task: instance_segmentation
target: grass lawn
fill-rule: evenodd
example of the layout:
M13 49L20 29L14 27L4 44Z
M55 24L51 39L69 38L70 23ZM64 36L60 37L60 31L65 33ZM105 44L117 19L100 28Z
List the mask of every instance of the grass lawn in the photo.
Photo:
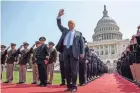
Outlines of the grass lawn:
M61 74L59 73L54 73L53 85L54 84L60 84L61 82ZM26 77L26 83L29 84L33 82L33 80L32 75L33 77L32 72L27 72ZM13 79L14 77L13 83L15 83L19 82L19 72L18 71L14 71ZM6 72L3 72L2 74L3 78L2 76L2 81L5 82L6 80Z

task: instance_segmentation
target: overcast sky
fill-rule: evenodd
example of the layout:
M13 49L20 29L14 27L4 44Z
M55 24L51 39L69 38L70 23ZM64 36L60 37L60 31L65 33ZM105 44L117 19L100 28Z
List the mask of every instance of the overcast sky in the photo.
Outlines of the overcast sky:
M63 25L67 27L67 21L71 19L75 21L76 23L76 27L75 29L82 32L84 37L86 37L87 41L92 41L92 36L94 33L94 28L95 28L98 21L102 18L104 5L106 5L108 11L108 15L115 20L117 24L120 28L120 33L121 31L123 35L123 39L129 38L134 34L136 33L137 29L137 27L140 23L140 2L138 1L86 1L66 2L62 1L57 2L55 1L51 2L47 1L41 2L32 2L34 1L26 2L16 2L18 1L12 2L8 1L6 2L2 1L4 2L1 2L1 26L2 44L8 45L12 42L17 44L17 46L20 46L23 42L27 41L26 42L30 43L30 47L36 41L37 41L40 36L43 36L47 38L47 43L48 41L52 41L56 44L58 41L61 35L61 33L58 28L56 24L56 19L58 12L61 8L65 9L65 14L62 18L62 21Z

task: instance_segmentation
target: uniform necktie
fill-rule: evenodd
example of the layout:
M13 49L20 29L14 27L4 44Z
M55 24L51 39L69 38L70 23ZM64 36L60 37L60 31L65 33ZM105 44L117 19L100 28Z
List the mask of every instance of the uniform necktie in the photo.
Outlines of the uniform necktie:
M72 34L73 33L69 32L67 42L67 46L65 47L69 48L70 46L70 45Z

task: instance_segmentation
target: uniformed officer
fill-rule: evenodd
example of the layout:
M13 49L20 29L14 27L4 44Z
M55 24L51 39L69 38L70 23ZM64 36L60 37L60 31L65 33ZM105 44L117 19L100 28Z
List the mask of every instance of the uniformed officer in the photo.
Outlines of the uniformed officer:
M37 50L36 54L37 62L36 60L38 67L39 74L40 84L37 86L45 87L47 84L47 75L45 62L47 58L48 60L49 52L49 48L48 48L46 43L45 45L46 38L44 37L40 37L39 40L41 45Z
M101 74L101 60L99 58L98 56L98 58L97 61L98 59L97 64L97 73L98 77L97 75L98 78Z
M83 38L85 45L85 54L84 58L82 58L78 61L80 61L79 64L79 80L80 86L82 86L86 84L87 82L87 64L90 60L90 53L89 48L86 43L87 43L87 42L84 37Z
M29 44L26 42L23 43L24 49L20 51L19 49L18 52L18 53L22 55L21 56L19 60L19 82L16 84L22 84L26 82L26 72L27 68L26 64L30 61L30 54L32 53L33 49L33 47L36 45L33 45L29 50L28 48Z
M90 82L91 80L91 61L87 63L87 82ZM90 54L91 54L91 53L90 52Z
M39 82L39 78L38 69L36 61L36 56L37 48L41 45L39 41L36 41L35 44L36 44L36 48L34 49L33 50L32 60L33 74L33 83L30 84L37 84Z
M91 58L92 64L92 70L93 68L92 74L93 78L96 78L97 74L97 56L95 52L94 51L93 49L92 52Z
M11 50L8 51L8 57L6 63L7 63L6 68L6 77L7 81L4 83L8 83L12 82L13 78L13 72L14 62L17 61L16 57L13 57L12 54L16 52L16 48L15 50L16 44L15 43L11 43Z
M5 64L7 52L10 47L8 47L7 49L5 45L1 45L1 80L2 78L3 65ZM5 48L6 48L6 49L5 50Z
M51 76L50 77L49 79L48 77L48 82L46 83L51 84L52 84L53 79L54 67L55 62L56 64L57 56L57 52L55 48L53 48L54 44L54 43L50 41L49 44L48 42L50 54L47 66L47 77Z

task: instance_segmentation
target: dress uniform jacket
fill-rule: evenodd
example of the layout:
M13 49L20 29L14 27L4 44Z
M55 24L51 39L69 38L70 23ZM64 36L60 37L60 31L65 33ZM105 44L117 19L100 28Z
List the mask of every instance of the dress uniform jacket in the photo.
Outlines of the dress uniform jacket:
M19 63L21 65L25 65L29 62L30 58L30 55L32 51L32 47L30 50L28 49L25 50L25 49L20 52L21 55Z
M6 63L11 64L12 64L18 59L14 56L13 55L16 51L16 49L14 49L9 51L8 52L8 57Z
M56 49L52 49L54 50L50 51L50 55L48 64L55 62L56 62L57 58L57 53Z
M32 61L34 65L36 62L36 56L37 48L35 48L35 50L34 48L32 52L33 54Z
M45 64L44 60L46 59L46 56L49 56L49 50L46 44L45 44L41 45L41 46L37 48L36 56L37 60L37 64Z

